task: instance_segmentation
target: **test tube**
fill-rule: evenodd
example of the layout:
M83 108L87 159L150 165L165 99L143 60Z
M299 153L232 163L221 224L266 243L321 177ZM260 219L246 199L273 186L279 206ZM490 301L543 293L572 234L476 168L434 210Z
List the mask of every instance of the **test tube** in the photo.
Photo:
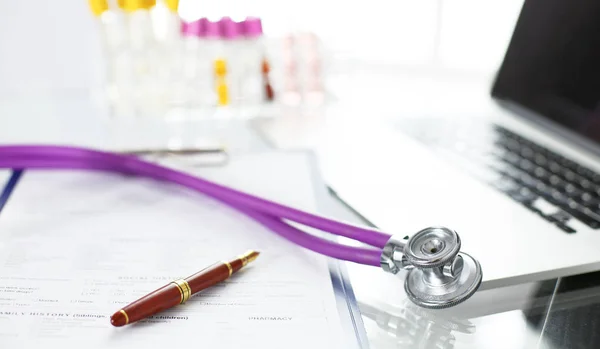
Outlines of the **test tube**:
M127 47L128 41L128 29L123 12L118 6L124 6L124 1L106 0L89 0L90 9L96 17L103 48L104 68L104 79L106 96L113 112L120 108L121 104L130 100L127 91L132 91L131 86L127 83L132 80L127 76L132 70Z
M123 9L126 13L129 43L128 47L130 62L132 86L128 94L131 98L136 110L142 110L146 113L157 109L156 103L164 99L158 98L161 91L162 84L158 80L157 71L159 60L150 11L156 4L156 0L123 0Z
M152 8L150 15L152 20L152 26L154 30L154 36L156 43L158 56L154 61L159 87L167 98L168 103L177 103L181 102L178 87L180 79L183 61L185 57L182 51L182 37L181 33L182 23L178 13L179 0L161 0L158 4Z
M106 84L106 91L110 100L111 96L111 91L114 87L114 81L113 76L111 73L111 66L110 61L112 57L113 46L111 39L110 23L107 19L107 15L109 11L109 6L107 0L89 0L89 4L91 12L97 19L98 31L102 47L103 61L105 63L104 68L104 78L102 83Z
M216 104L219 106L224 106L229 105L229 91L227 71L228 71L228 63L222 40L221 41L222 35L220 23L207 20L206 23L206 41L208 54L212 63L212 74L214 77L214 90L213 94L216 98Z
M206 18L200 18L200 31L198 35L198 41L200 49L198 50L197 63L197 77L195 81L195 86L197 86L199 91L194 97L202 107L214 107L216 98L214 83L214 70L213 63L216 56L222 55L222 44L220 41L220 32L217 23L213 22Z
M323 76L322 55L322 51L318 37L313 33L305 33L299 36L300 46L300 53L303 55L299 58L303 63L302 75L303 95L305 100L310 104L322 104L325 98L325 94Z
M156 2L155 0L124 0L121 2L123 5L123 9L127 14L127 20L128 24L130 45L133 50L142 50L152 46L154 42L154 33L151 16L150 15L150 9L155 6Z
M158 36L168 44L175 44L179 41L180 37L180 29L182 24L178 12L179 0L163 0L167 10L163 17L165 21L164 26L164 37Z
M245 38L244 43L244 78L243 94L250 105L258 105L266 101L270 101L274 99L274 94L269 75L271 68L267 55L266 48L264 41L262 23L261 19L256 17L247 17L243 23L244 33Z
M117 20L117 16L115 11L111 11L107 0L89 0L90 9L94 15L98 20L99 31L104 48L111 51L119 47L122 43L122 37L123 35L121 31L123 28Z
M283 68L283 90L282 99L285 104L296 105L300 104L302 98L300 90L298 62L296 50L297 48L296 37L292 34L287 34L283 40L282 58Z
M201 76L200 72L201 66L200 62L201 42L203 36L204 26L204 22L200 20L189 22L183 22L181 26L181 34L183 37L181 52L182 60L179 65L181 69L177 75L180 82L179 86L181 86L178 93L183 103L192 106L198 103L201 91L197 88L200 86ZM206 71L203 77L208 78Z
M241 23L233 21L230 17L223 17L219 22L221 32L224 39L224 53L223 57L228 57L225 63L229 98L229 104L238 105L242 98L242 91L241 87L242 81L242 76L244 60L243 40Z

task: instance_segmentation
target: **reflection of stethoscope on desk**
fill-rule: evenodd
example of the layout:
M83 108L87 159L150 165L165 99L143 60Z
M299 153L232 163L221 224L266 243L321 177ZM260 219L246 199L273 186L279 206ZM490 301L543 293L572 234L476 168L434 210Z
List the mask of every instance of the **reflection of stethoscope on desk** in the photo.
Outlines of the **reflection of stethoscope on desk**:
M427 228L416 233L407 240L372 229L354 226L315 215L269 201L166 167L132 156L65 146L0 146L0 168L25 169L81 169L113 172L146 177L161 181L172 182L213 197L245 214L285 238L301 246L326 256L372 266L380 266L386 271L396 274L399 270L408 270L404 286L407 296L417 305L428 308L444 308L453 306L469 298L478 288L483 277L479 263L468 254L460 252L461 243L458 234L452 230L441 227ZM340 244L307 233L285 222L291 221L329 233L356 240L376 248L355 247Z
M455 334L457 333L463 336L475 333L475 325L466 318L453 316L447 313L433 312L427 309L419 308L405 300L398 306L387 304L358 303L361 313L366 319L370 319L386 334L385 338L378 338L377 332L370 332L370 339L386 339L390 339L396 348L443 349L450 349L454 348L456 340Z

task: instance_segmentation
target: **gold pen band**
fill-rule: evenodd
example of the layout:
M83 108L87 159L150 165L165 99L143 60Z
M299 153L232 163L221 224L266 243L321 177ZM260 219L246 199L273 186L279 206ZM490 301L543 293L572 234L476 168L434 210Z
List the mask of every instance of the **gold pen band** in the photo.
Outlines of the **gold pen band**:
M122 308L119 312L123 314L125 318L125 324L126 326L129 322L129 318L127 313L126 313Z
M187 281L183 279L179 279L171 282L177 286L181 294L180 303L181 304L185 303L191 296L191 289Z
M229 278L232 275L233 271L233 269L230 263L225 261L222 261L222 263L226 265L228 269L229 273Z

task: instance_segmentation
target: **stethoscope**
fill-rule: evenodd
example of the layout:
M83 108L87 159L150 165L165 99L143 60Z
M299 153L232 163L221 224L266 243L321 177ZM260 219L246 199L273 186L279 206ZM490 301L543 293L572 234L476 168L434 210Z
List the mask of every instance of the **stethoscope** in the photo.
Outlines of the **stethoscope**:
M475 293L482 281L482 271L479 262L468 254L460 251L461 243L459 235L453 230L443 227L432 227L421 230L406 239L396 235L389 235L374 229L350 225L289 207L261 198L170 168L134 156L67 146L20 145L16 146L0 146L0 168L13 169L72 169L105 171L145 177L177 184L210 196L238 210L293 243L318 253L334 258L382 268L386 271L395 274L402 270L407 271L404 288L409 299L417 305L427 308L448 308L463 302ZM294 222L332 234L355 240L375 248L349 246L307 233L285 222Z

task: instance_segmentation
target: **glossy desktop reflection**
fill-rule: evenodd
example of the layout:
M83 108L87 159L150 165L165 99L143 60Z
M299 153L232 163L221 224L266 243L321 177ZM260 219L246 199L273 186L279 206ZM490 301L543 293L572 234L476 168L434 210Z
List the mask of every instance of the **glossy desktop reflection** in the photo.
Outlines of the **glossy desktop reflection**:
M596 331L600 313L600 272L583 275L479 292L469 301L454 308L443 310L430 310L417 307L408 300L402 294L382 296L361 300L360 289L357 296L367 334L372 348L448 349L479 348L541 348L545 349L574 348L597 348L600 338ZM376 282L372 282L370 287L376 287Z

